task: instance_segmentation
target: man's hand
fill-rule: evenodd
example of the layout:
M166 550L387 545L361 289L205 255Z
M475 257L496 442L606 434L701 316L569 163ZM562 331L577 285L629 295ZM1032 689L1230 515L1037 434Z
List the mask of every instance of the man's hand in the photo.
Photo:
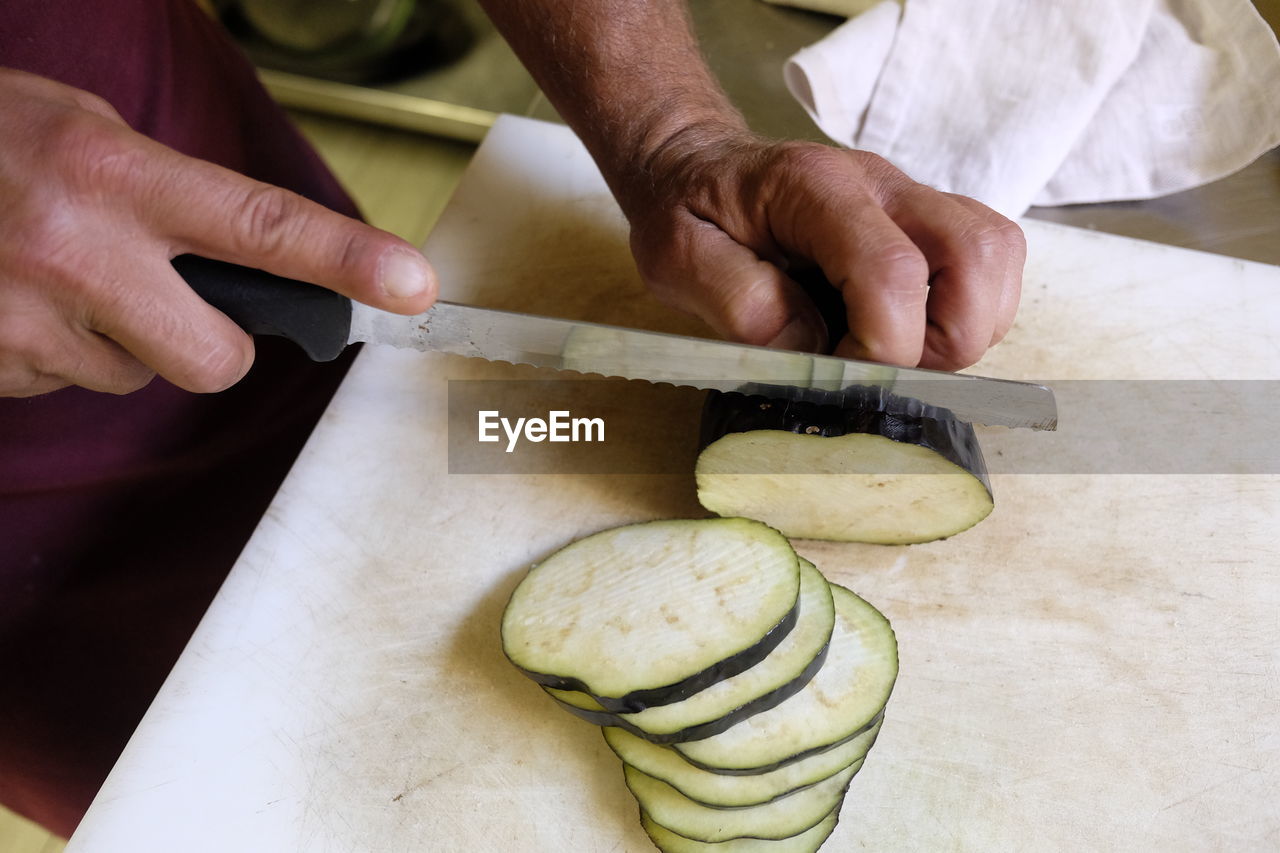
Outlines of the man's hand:
M209 163L184 156L129 129L114 110L98 97L33 75L0 69L0 328L0 396L30 396L70 385L123 394L147 384L155 373L188 390L213 393L237 382L253 361L253 341L225 316L201 300L170 267L171 258L186 252L260 268L285 276L315 283L386 310L412 314L428 309L438 288L431 267L410 244L295 195Z
M658 297L674 307L696 314L728 339L814 352L833 346L837 355L953 371L973 364L1009 331L1018 305L1026 243L1018 226L972 199L942 193L912 180L877 155L800 142L776 143L733 130L714 132L680 133L644 163L634 179L619 182L619 198L632 224L632 248L642 273ZM827 341L827 329L811 300L787 274L789 267L815 263L844 297L849 332L842 341Z
M662 300L700 316L724 336L753 343L812 350L824 347L826 334L815 308L785 271L815 262L844 296L850 334L836 346L837 354L912 366L957 369L976 362L1010 328L1018 301L1025 249L1020 229L978 202L919 185L876 155L807 143L763 141L749 132L699 55L682 0L480 0L554 105L587 145L632 224L632 245L641 273Z

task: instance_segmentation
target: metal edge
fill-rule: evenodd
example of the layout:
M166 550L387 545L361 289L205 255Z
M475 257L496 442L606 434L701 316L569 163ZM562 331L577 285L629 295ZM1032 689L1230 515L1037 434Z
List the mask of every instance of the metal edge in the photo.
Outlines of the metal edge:
M350 118L368 121L412 131L433 134L468 142L480 142L497 119L498 114L490 111L403 94L265 69L258 69L259 77L272 96L287 107L332 114L334 103L342 103L342 113Z

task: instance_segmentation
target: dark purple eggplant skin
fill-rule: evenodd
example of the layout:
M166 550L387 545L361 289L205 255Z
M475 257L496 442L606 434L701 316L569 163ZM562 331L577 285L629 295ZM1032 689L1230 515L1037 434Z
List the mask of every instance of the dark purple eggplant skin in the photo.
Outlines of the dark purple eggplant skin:
M799 760L836 748L865 733L883 719L883 710L865 724L849 734L832 743L822 745L788 756L780 761L759 767L736 769L719 768L696 761L681 752L681 757L690 764L701 769L722 775L735 776L754 775L773 771ZM879 736L878 731L868 747L869 751Z
M796 602L786 615L756 643L684 679L669 685L633 691L621 697L605 697L594 693L580 680L530 671L511 661L520 671L540 685L553 688L580 691L590 696L609 712L618 713L638 712L647 708L674 703L718 682L741 673L758 663L776 648L795 626L799 616L799 595ZM566 705L564 706L580 716L583 710Z
M750 386L765 393L709 392L703 408L699 442L700 451L727 434L760 430L780 430L804 435L839 436L855 433L878 435L894 441L922 446L937 453L976 477L990 493L991 489L986 465L972 424L954 419L948 411L928 406L914 399L897 396L875 386L861 386L838 393L807 390L807 394L824 396L832 402L796 401L768 395L768 386Z
M826 660L829 646L825 644L817 656L792 680L746 703L722 717L666 734L655 734L642 730L624 718L608 712L580 708L558 699L554 700L564 709L586 721L601 726L614 726L656 744L666 745L697 740L717 735L752 715L771 709L797 693L816 675Z

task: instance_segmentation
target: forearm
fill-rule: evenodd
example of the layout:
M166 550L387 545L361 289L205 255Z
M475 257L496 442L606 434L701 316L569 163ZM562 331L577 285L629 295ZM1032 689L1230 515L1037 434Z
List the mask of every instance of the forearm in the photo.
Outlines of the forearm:
M643 171L650 158L672 140L744 131L745 125L704 62L690 27L684 0L481 0L482 5L562 116L580 136L614 187Z
M555 106L586 144L631 224L631 247L641 276L661 301L698 315L724 337L802 351L823 348L829 333L811 300L787 272L813 262L843 295L849 332L835 345L837 355L953 370L973 363L1009 330L1018 301L1025 244L1017 227L973 200L952 197L915 182L875 154L801 142L768 140L752 134L719 86L698 51L683 0L479 0Z

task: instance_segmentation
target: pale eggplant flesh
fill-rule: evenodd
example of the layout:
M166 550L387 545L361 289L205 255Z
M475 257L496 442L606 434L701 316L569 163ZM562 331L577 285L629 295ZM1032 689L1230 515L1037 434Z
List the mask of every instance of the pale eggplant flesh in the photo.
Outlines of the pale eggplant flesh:
M838 804L823 820L803 832L784 839L761 839L741 838L720 842L704 842L684 837L658 824L653 818L641 811L641 826L661 853L816 853L834 830L838 822L840 808Z
M790 634L799 616L800 564L786 537L759 522L746 519L704 519L647 522L606 530L570 544L531 569L513 593L504 612L501 631L504 652L514 665L541 686L583 692L607 712L636 712L683 699L758 664Z
M825 664L801 691L773 708L750 717L712 737L672 745L687 761L709 771L723 773L764 773L831 748L878 726L898 673L897 646L893 631L884 615L848 589L832 583L836 603L837 621Z
M726 774L710 771L691 764L674 749L657 745L617 728L602 729L607 744L623 762L667 783L691 800L713 807L728 808L762 804L815 784L866 757L875 742L879 729L878 721L872 728L836 746L768 772L747 774Z
M775 706L800 690L822 666L835 623L834 597L829 584L819 570L807 560L801 560L801 580L798 623L774 650L753 667L705 688L681 701L653 707L634 713L617 714L607 711L588 695L581 692L544 688L569 711L596 725L619 727L655 743L671 743L696 739L720 733L745 718Z
M723 842L739 838L782 839L797 835L820 823L840 804L852 778L861 767L863 761L859 760L824 780L764 804L732 808L716 808L694 802L663 781L653 778L629 765L624 765L624 775L627 786L644 812L657 823L685 837L710 843Z
M884 544L910 544L946 538L974 526L992 511L994 504L986 467L973 427L920 404L886 399L882 391L870 389L842 405L788 400L758 395L711 392L704 408L700 451L695 472L699 502L717 515L757 518L791 537Z

